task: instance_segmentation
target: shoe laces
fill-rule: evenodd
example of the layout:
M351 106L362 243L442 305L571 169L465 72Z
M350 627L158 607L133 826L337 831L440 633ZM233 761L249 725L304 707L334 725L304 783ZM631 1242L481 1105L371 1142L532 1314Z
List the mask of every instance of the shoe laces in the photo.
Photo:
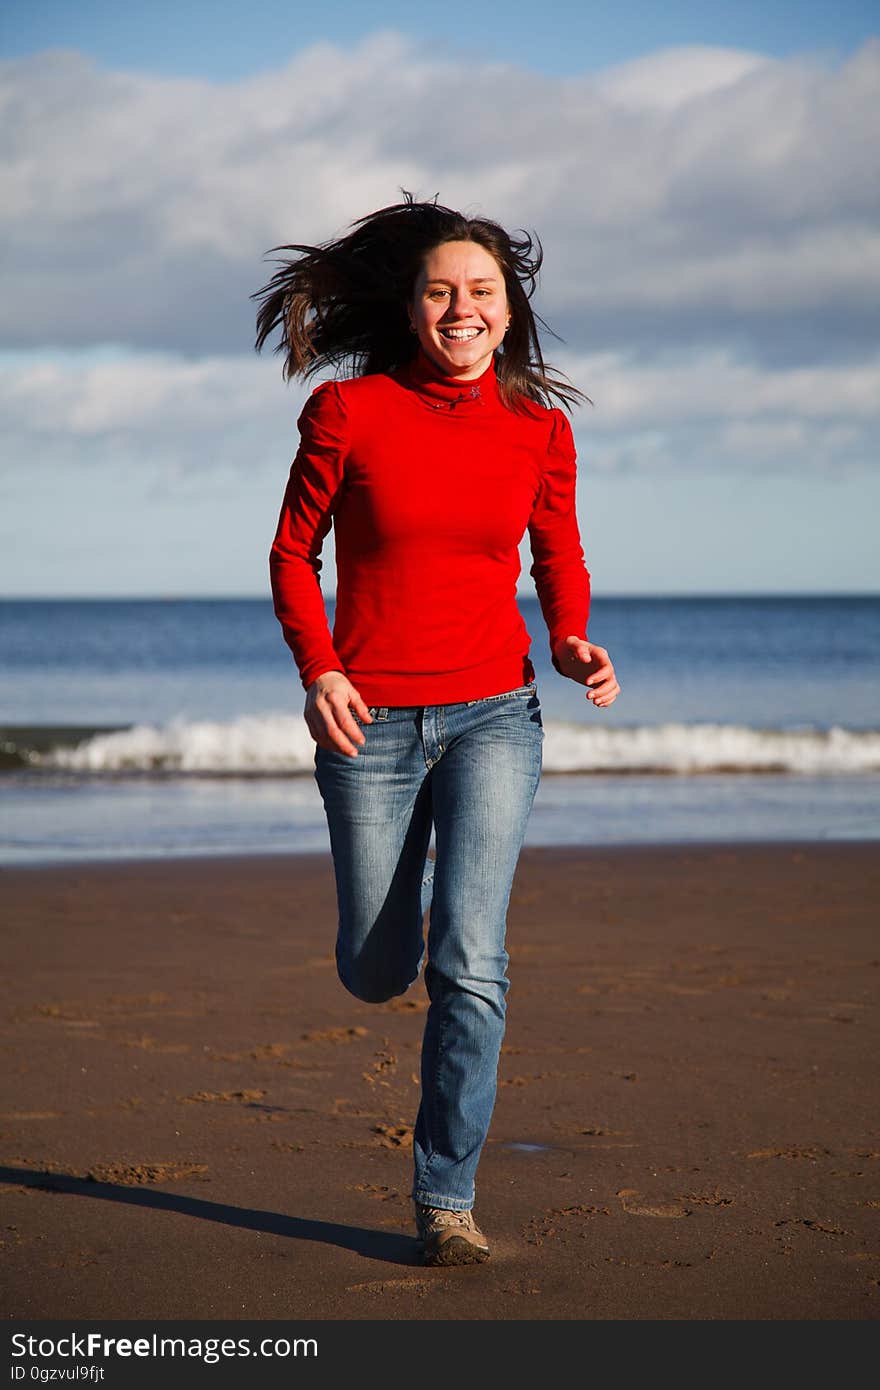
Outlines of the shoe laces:
M454 1226L461 1226L467 1229L474 1229L475 1225L471 1211L461 1211L420 1206L420 1213L426 1224L436 1228L446 1228Z

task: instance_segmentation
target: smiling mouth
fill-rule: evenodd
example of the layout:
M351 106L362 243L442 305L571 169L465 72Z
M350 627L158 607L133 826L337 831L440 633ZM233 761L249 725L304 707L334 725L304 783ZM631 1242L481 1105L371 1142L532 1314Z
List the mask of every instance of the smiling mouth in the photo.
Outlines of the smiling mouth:
M483 331L482 328L474 327L475 328L457 329L450 328L438 330L441 336L448 341L453 342L467 342L471 341L475 338Z

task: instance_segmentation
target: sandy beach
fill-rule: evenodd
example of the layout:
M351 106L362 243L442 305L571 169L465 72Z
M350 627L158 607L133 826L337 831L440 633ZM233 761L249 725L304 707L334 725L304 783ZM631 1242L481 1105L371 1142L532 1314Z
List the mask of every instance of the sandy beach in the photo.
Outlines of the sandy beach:
M3 870L2 1311L5 1319L675 1319L872 1320L880 1310L880 1111L877 1087L880 859L874 843L800 844L524 850L508 913L512 986L496 1113L478 1176L477 1217L493 1243L488 1264L461 1270L424 1269L410 1224L410 1145L425 994L421 982L404 998L378 1007L353 1000L337 981L332 956L335 914L332 866L327 855L161 861Z

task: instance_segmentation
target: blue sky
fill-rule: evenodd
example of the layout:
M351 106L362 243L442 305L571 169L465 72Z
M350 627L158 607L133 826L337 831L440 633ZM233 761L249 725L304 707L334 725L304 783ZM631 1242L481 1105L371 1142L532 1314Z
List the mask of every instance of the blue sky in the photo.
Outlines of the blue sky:
M877 591L880 253L880 27L875 6L802 3L554 4L339 5L158 3L142 8L54 1L5 6L0 23L2 281L0 285L0 594L266 594L266 556L296 439L296 418L307 388L284 386L272 355L254 356L251 293L266 278L265 250L281 241L327 238L404 188L539 231L547 254L537 306L563 339L545 350L596 403L576 412L581 526L597 593Z
M602 68L660 48L696 44L755 49L781 58L813 49L844 56L880 29L875 3L830 4L812 0L713 0L666 0L633 4L618 0L534 4L534 0L507 0L503 6L460 0L418 5L409 0L353 0L340 4L297 4L290 0L261 0L243 7L237 0L152 0L148 5L128 7L115 0L10 0L0 21L0 45L5 56L20 56L54 46L78 48L94 56L103 66L229 80L275 67L278 57L323 40L345 46L383 28L399 30L448 53L467 53L479 60L511 62L551 75L570 75Z

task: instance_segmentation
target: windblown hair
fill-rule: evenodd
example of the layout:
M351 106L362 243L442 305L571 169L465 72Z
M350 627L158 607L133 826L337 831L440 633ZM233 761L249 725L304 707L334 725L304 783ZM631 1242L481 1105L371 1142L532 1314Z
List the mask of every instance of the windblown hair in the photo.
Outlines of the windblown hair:
M356 221L347 236L315 246L296 244L274 247L273 252L297 253L295 258L277 259L280 269L251 298L258 301L256 351L260 351L274 330L281 329L275 353L284 352L283 378L308 377L331 365L339 375L354 376L398 370L415 357L419 345L410 328L407 306L426 255L438 245L453 241L473 241L491 254L503 272L511 319L502 347L496 352L496 371L501 396L509 407L522 410L524 400L569 408L589 398L544 362L537 325L552 332L530 306L544 254L539 239L524 232L512 237L496 221L469 217L430 201L418 201L403 189L404 201L378 210Z

